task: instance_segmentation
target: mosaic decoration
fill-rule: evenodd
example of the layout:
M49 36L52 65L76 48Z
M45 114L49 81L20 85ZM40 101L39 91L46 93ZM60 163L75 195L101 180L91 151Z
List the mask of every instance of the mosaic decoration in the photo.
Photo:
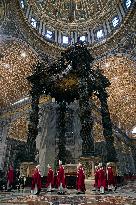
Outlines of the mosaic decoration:
M25 141L26 143L27 137L28 127L28 123L26 117L27 116L22 116L24 117L20 117L12 122L10 125L10 127L8 133L8 137L10 138L17 139L21 141Z
M60 27L64 30L67 28L71 28L67 30L71 30L74 28L79 27L79 30L84 27L94 26L95 24L99 24L102 20L110 17L115 12L119 2L118 0L107 0L109 1L103 0L95 0L97 1L89 0L85 0L87 1L81 0L65 0L61 1L59 0L51 1L49 0L45 1L31 0L27 0L27 3L32 6L33 13L40 19L41 19L45 22L51 27L59 28Z
M25 44L14 41L7 41L9 42L4 42L1 51L2 55L0 61L0 89L1 87L0 96L0 107L5 107L10 105L23 98L29 94L29 89L30 87L26 79L26 77L32 73L32 67L36 62L36 56Z
M110 80L111 84L111 85L107 90L109 94L108 103L111 115L112 120L118 123L118 126L122 128L125 131L130 130L135 124L136 114L136 79L135 81L136 70L135 72L136 63L132 61L125 57L111 57L103 61L99 62L99 64L100 68L105 76Z

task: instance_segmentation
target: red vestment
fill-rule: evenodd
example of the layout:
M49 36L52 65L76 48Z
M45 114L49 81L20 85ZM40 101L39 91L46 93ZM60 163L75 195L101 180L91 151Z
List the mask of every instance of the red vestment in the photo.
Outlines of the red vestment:
M98 188L102 187L106 188L106 174L104 169L102 168L100 168L98 172Z
M10 186L11 184L12 186L14 179L14 171L12 166L10 166L10 167L7 174L7 180Z
M85 186L85 176L84 171L82 167L79 167L77 171L77 181L76 182L77 190L84 192L86 191Z
M37 185L38 190L41 189L42 185L41 180L41 176L38 169L36 168L32 176L32 187L31 187L33 191L35 189L35 185Z
M53 168L49 168L48 170L47 181L46 186L47 188L50 184L51 182L51 187L55 186L54 185L54 173L52 169Z
M62 182L62 187L65 188L65 180L64 167L61 165L60 164L57 174L57 186L59 187Z
M107 170L107 181L108 185L115 185L115 178L113 172L112 167L108 167Z
M95 178L95 180L94 187L98 188L98 179L99 171L100 170L96 169L94 174Z

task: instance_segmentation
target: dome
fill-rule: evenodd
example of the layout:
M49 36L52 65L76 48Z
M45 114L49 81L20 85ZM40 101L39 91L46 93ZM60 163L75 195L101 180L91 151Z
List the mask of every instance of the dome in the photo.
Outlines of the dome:
M93 26L93 27L101 22L105 19L109 18L115 13L117 8L120 1L118 0L85 0L87 1L81 0L62 0L64 1L56 0L46 0L48 1L42 0L27 0L28 4L32 6L33 11L38 17L51 26L56 28L60 28L60 26L62 30L69 29L70 31L73 30L78 29L76 28L83 30L87 28L89 26Z
M81 0L45 0L19 0L21 8L23 12L23 17L27 20L29 24L33 29L38 34L47 42L52 43L61 47L66 47L71 44L76 43L79 37L81 41L85 41L92 46L99 43L99 42L104 43L107 39L112 37L116 32L124 23L130 14L131 9L134 5L134 1L130 0L85 0L87 1Z

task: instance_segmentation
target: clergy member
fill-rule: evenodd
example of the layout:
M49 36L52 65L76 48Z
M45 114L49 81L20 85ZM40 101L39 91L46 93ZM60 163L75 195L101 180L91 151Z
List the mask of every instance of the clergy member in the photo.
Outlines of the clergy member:
M31 186L32 192L33 194L38 195L40 193L42 185L41 181L40 166L41 165L37 165L35 168L34 172L32 176L32 188Z
M64 193L65 183L65 178L64 167L62 165L62 161L59 160L59 168L57 174L57 181L58 189L58 193L63 194Z
M94 175L95 179L94 186L95 190L94 191L98 190L98 178L99 170L99 166L95 166L95 171Z
M52 189L54 185L54 174L53 170L49 164L48 164L47 168L48 167L47 183L46 184L47 190L48 192L52 191Z
M85 175L84 170L81 163L79 163L77 167L77 179L76 183L77 189L78 192L76 193L84 193L86 191L85 186Z
M13 188L14 176L14 170L12 166L13 165L10 165L7 175L7 190L11 190Z
M103 194L104 194L106 187L106 173L102 165L102 163L100 163L99 166L100 167L98 171L98 189L100 189L100 193Z
M115 177L111 166L110 163L107 163L107 169L106 174L107 172L107 177L108 191L112 191L115 190Z

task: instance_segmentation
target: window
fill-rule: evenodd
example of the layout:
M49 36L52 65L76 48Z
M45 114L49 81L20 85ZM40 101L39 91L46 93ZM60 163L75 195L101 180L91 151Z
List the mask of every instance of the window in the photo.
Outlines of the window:
M26 98L20 99L20 100L13 103L12 105L14 105L25 102L26 101L30 98L28 97L24 97Z
M68 44L68 37L67 36L63 36L63 44Z
M85 36L81 36L80 39L81 41L85 41L86 39L86 37Z
M25 0L21 0L20 3L22 9L24 9L25 6L24 1Z
M50 39L52 38L52 33L53 35L52 31L47 30L47 32L45 36Z
M132 129L132 134L136 134L136 127L134 127L133 131Z
M37 26L37 22L32 16L31 20L31 24L35 29Z
M131 6L132 0L126 0L125 3L125 5L127 9Z
M102 38L104 35L102 28L101 30L97 31L96 35L98 39Z
M113 27L116 27L119 23L119 18L117 16L113 18L112 23Z

